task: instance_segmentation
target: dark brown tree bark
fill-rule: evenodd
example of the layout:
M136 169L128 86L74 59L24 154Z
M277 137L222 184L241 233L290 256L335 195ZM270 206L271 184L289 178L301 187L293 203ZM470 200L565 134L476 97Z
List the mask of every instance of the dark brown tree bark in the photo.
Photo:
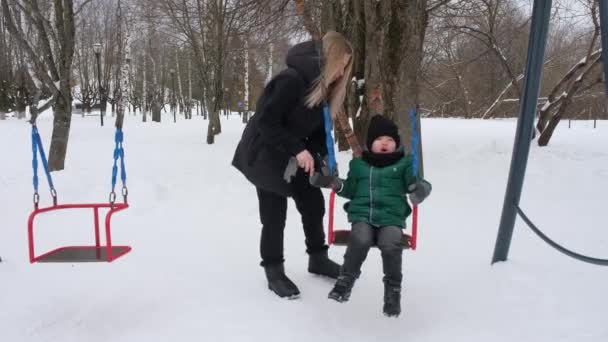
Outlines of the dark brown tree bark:
M371 0L365 0L366 42L366 52L365 73L367 108L370 115L382 114L392 119L398 126L402 140L407 147L412 137L410 114L410 110L418 105L420 84L420 70L423 53L423 43L428 21L428 17L425 0L405 1L392 0L379 2Z
M601 54L595 58L589 66L585 70L571 85L566 93L559 100L553 103L560 103L558 108L548 121L548 123L541 134L538 140L539 146L547 146L553 134L555 129L566 111L571 104L575 94L577 94L589 76L600 71L597 66L601 65ZM593 85L601 83L602 77L600 76L595 78L592 82Z
M34 48L16 25L15 20L9 5L17 5L9 0L2 0L2 8L8 30L26 54L36 73L47 86L55 91L55 107L52 138L49 154L49 169L53 171L64 169L64 164L69 136L71 116L71 79L72 61L74 53L75 37L75 15L73 0L54 0L49 4L53 17L53 27L49 26L46 18L47 14L40 9L38 1L26 0L24 10L25 17L36 32L41 48ZM38 58L42 55L43 59Z

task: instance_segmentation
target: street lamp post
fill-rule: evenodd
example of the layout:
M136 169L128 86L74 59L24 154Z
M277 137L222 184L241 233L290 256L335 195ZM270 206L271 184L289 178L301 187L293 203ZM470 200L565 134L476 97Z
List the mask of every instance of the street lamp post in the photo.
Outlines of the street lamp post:
M172 102L171 104L173 112L174 119L174 123L176 123L176 105L175 86L175 69L171 68L170 71L172 78Z
M96 56L97 66L97 71L98 85L100 100L100 116L101 126L104 126L104 118L106 101L105 100L105 92L101 84L101 72L100 57L102 46L100 43L95 43L93 46L94 52Z

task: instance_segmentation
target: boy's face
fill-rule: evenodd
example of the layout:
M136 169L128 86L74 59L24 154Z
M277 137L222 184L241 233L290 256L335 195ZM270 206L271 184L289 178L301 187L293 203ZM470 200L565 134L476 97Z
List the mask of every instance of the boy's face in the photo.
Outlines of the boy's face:
M388 136L380 136L373 141L371 148L372 152L381 154L392 153L396 151L396 143L392 137Z

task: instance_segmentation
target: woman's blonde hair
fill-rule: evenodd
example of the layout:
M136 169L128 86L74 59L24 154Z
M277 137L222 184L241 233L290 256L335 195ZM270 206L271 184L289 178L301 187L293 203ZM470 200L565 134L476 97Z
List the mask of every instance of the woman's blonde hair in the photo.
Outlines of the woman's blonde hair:
M310 108L317 106L325 101L329 101L329 106L331 117L335 119L339 113L343 110L343 105L346 93L346 89L349 81L353 62L353 50L351 45L343 35L334 31L328 31L322 39L322 44L323 48L322 55L323 64L320 76L314 81L309 93L306 98L306 105ZM342 76L329 85L328 82L336 68L341 68L345 56L351 56Z

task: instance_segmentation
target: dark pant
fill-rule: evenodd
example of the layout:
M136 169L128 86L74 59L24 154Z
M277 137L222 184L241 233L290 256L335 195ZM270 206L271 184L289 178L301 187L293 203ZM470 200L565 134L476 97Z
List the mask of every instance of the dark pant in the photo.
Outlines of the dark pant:
M403 248L401 238L403 233L400 227L393 226L375 227L363 222L357 222L353 224L349 243L344 257L343 274L350 276L356 279L360 274L361 267L366 258L371 247L376 244L381 252L383 264L384 277L384 281L387 285L394 286L401 286L402 278L402 254Z
M259 203L259 210L262 227L260 250L262 260L261 266L284 263L284 231L286 222L287 204L287 197L283 196L257 188L257 192ZM301 171L293 180L294 193L293 198L297 209L301 215L307 249L307 253L312 254L326 250L323 222L325 211L325 204L323 195L320 189L312 186L308 183L308 179Z

